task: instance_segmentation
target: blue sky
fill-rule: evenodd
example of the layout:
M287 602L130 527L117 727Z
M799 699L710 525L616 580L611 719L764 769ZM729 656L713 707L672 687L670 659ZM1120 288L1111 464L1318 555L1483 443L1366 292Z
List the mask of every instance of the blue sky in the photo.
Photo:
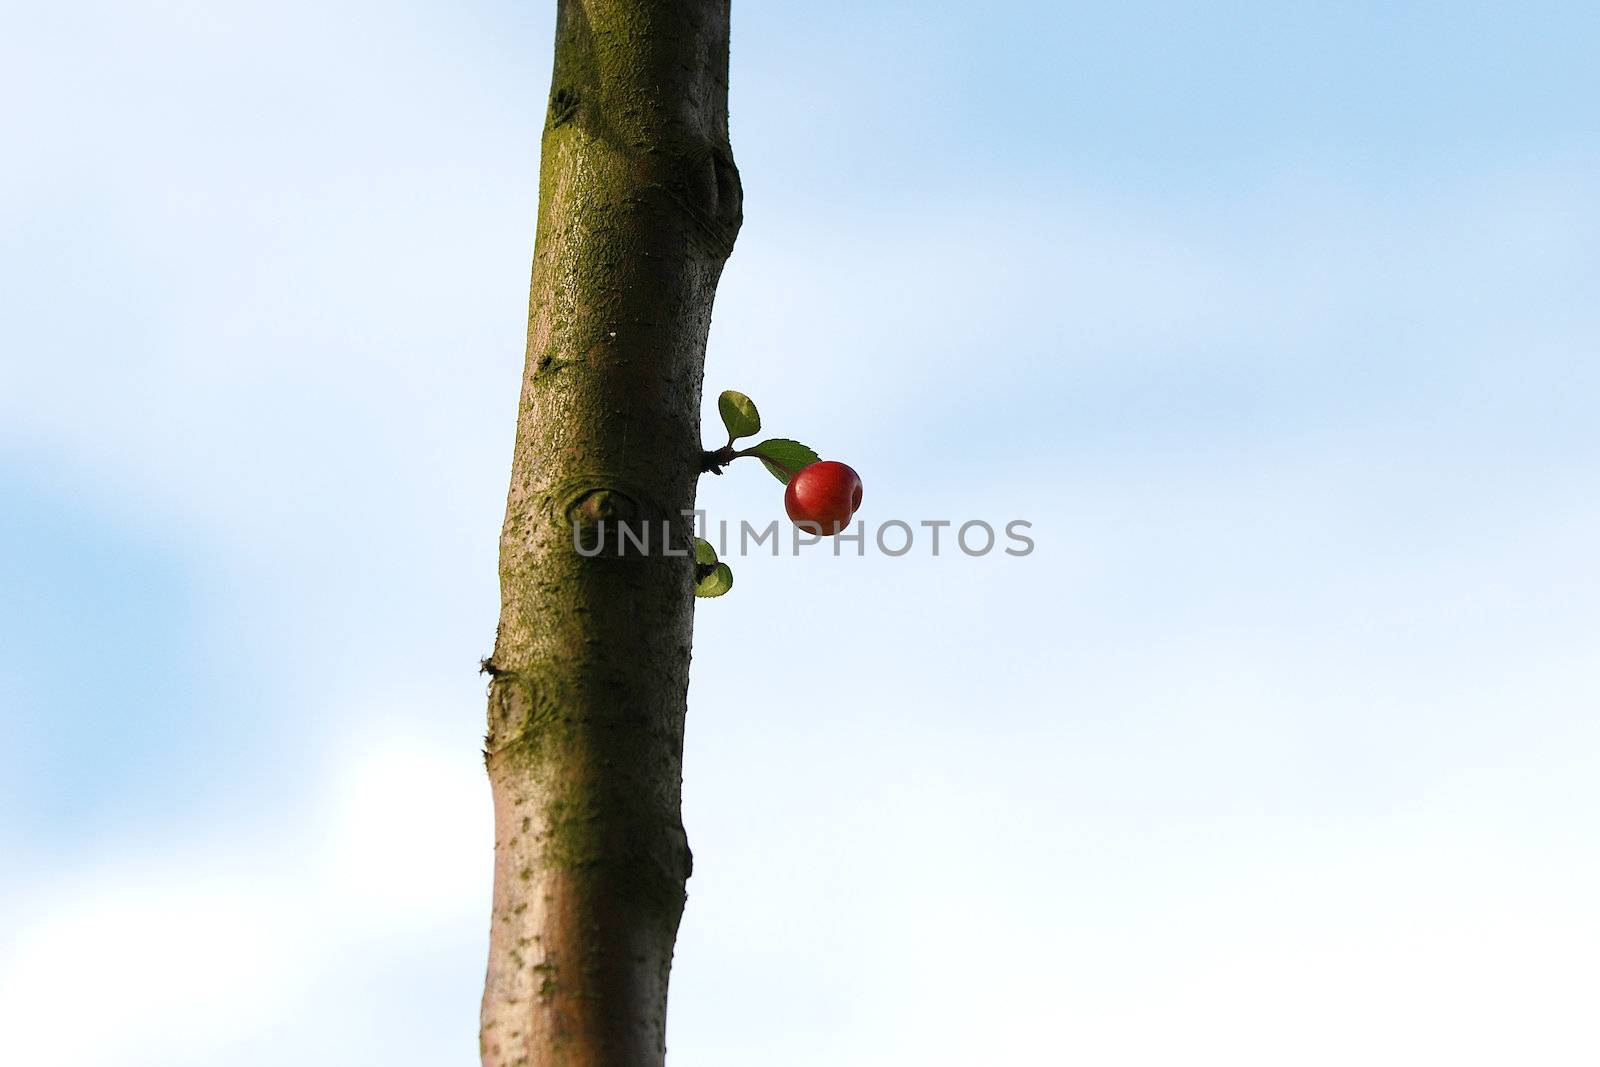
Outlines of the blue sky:
M1600 239L1599 10L1582 4L969 5L740 4L734 26L731 115L748 216L717 301L706 382L753 395L768 425L862 471L868 518L1031 519L1039 548L1028 558L744 559L732 595L699 606L684 803L696 864L672 988L671 1059L690 1064L1594 1063L1600 808L1599 544ZM479 754L498 538L520 361L553 9L545 4L60 4L10 12L0 42L1 131L15 150L0 182L0 855L0 1060L71 1065L472 1063L492 844ZM712 515L763 522L780 514L775 481L738 467L702 487ZM114 993L84 1018L72 989L88 965Z

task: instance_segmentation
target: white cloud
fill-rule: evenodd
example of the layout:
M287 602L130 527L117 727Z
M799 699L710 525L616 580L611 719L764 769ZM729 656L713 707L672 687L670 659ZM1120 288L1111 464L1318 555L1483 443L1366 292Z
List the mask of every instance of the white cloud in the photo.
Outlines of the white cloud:
M320 783L310 825L271 821L248 827L211 827L208 837L156 855L97 855L70 872L33 871L35 882L6 903L7 929L0 948L0 1062L58 1067L169 1067L216 1062L288 1062L293 1047L319 1048L326 1057L299 1062L345 1062L333 1050L385 1042L373 1026L399 1009L392 1003L372 1017L363 1010L374 991L395 985L394 970L410 971L413 985L427 985L411 961L419 953L478 956L488 899L492 838L487 785L473 752L460 759L430 738L373 732L377 740L349 747L335 781ZM470 1034L476 989L462 987L455 1027L413 1013L409 1022L430 1034ZM402 989L395 995L409 1003L417 994ZM406 1024L389 1022L391 1040Z

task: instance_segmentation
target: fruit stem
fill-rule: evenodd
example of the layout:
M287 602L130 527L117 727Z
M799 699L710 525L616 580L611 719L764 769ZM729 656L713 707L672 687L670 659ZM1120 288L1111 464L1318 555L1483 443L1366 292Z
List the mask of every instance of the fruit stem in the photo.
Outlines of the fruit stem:
M785 474L790 480L795 476L795 471L769 457L764 456L752 449L732 453L734 458L749 456L753 456L762 460Z
M736 456L731 442L716 451L702 451L699 470L702 474L708 472L719 475L722 473L722 468Z
M707 472L720 475L723 467L737 458L752 457L760 459L783 473L787 479L792 479L796 472L783 464L759 453L754 448L735 452L731 442L718 450L702 452L699 470L703 473Z

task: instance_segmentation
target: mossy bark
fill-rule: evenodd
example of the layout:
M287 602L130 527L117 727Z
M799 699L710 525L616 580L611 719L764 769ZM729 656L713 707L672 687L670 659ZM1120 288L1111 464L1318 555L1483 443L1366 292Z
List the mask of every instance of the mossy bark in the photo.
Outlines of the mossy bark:
M705 344L716 285L741 221L741 195L727 132L728 0L560 0L552 87L543 137L538 228L531 286L527 348L510 489L501 543L501 614L490 672L486 757L495 803L496 851L490 956L481 1016L481 1052L485 1067L564 1065L642 1067L663 1062L668 974L692 860L680 818L681 760L694 605L692 556L664 553L663 529L672 529L671 550L685 547L701 453L699 414ZM630 524L650 535L650 552L580 554L573 536L601 521Z

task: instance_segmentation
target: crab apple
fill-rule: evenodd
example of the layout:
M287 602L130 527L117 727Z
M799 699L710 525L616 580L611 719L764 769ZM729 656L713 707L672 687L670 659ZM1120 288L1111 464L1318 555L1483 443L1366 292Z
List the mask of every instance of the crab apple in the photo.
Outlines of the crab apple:
M784 494L785 509L795 524L813 523L826 535L835 535L841 531L861 504L863 491L861 479L855 470L843 463L835 461L821 461L805 466L793 475Z

